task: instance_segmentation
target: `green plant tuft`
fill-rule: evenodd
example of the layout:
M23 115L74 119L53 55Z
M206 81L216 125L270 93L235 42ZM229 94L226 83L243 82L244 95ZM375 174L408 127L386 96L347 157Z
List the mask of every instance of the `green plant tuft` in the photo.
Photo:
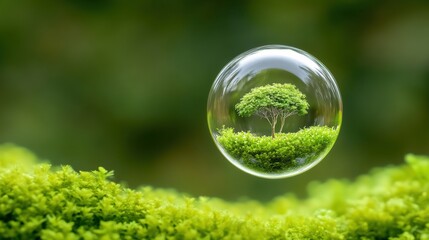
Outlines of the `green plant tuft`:
M219 130L218 142L222 145L229 154L249 168L260 172L269 173L279 173L288 170L292 170L308 164L312 162L324 151L329 151L335 141L338 134L338 130L324 126L314 126L302 129L294 133L278 133L275 139L267 136L258 136L248 132L237 132L236 134L232 128L224 128Z
M47 164L36 163L36 157L24 149L11 145L2 145L0 149L0 239L319 239L429 239L429 158L412 155L406 157L407 164L400 166L379 168L353 182L338 180L309 184L309 198L300 200L290 194L278 197L267 203L262 203L255 201L227 202L220 199L203 197L195 198L179 193L146 187L137 190L133 190L107 180L113 173L102 168L92 172L76 172L69 165L54 170Z

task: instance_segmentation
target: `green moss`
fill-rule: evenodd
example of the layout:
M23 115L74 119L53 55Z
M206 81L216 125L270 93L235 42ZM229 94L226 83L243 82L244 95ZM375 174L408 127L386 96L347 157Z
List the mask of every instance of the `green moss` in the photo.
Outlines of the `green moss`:
M52 170L49 165L35 162L35 156L24 149L10 145L2 145L0 149L0 239L429 239L429 158L410 155L406 156L407 164L400 166L380 168L351 182L340 180L331 180L324 183L313 183L309 185L309 196L301 201L290 194L278 197L267 203L262 203L255 201L227 202L220 199L203 197L193 198L179 193L146 187L137 190L133 190L107 180L113 173L102 168L91 172L77 172L67 166Z
M237 132L236 134L232 128L224 128L219 131L218 141L230 155L237 159L244 165L254 170L266 173L280 173L288 170L295 169L312 162L319 157L322 152L330 149L338 134L338 130L324 126L313 126L311 127L302 129L294 133L278 133L275 138L267 136L258 136L248 132Z

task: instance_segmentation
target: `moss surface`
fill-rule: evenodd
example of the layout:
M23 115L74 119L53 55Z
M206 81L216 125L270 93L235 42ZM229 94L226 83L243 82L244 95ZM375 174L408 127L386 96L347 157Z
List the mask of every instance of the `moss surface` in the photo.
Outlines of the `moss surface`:
M217 139L227 152L247 167L260 172L267 173L280 173L289 170L299 168L312 162L318 158L324 151L329 150L337 137L338 133L338 129L334 129L326 126L313 126L311 127L302 129L297 132L291 133L278 133L275 138L268 136L257 136L249 132L239 132L235 133L233 128L225 128L220 130Z
M267 203L261 203L256 201L228 202L219 199L201 197L195 198L179 193L146 187L136 190L129 189L108 180L113 173L102 168L92 172L76 172L70 167L52 168L46 164L37 163L35 156L24 149L10 145L2 145L0 149L0 239L429 239L429 158L410 155L406 156L406 165L376 169L352 182L340 180L331 180L324 183L313 183L309 185L309 198L300 200L289 194L278 197Z

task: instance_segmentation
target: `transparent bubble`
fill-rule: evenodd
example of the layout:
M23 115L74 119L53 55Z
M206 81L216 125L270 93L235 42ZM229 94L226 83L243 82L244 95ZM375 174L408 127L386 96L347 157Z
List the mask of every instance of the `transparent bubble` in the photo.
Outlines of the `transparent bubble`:
M233 164L245 172L264 178L280 178L293 176L301 173L311 168L321 161L328 153L334 144L339 133L342 117L342 104L339 90L333 77L327 68L315 58L302 50L286 46L276 45L269 45L250 50L240 55L227 64L221 71L214 82L209 94L207 110L208 123L211 134L217 146L225 157Z

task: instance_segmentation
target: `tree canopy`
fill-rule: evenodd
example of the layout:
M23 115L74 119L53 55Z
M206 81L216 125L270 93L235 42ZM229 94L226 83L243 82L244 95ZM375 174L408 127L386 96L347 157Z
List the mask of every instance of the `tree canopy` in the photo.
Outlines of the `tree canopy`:
M267 120L271 126L272 130L272 137L275 138L276 125L279 118L280 118L281 124L279 132L282 132L285 121L286 118L293 115L306 115L309 107L306 97L294 84L283 84L275 83L272 84L254 88L248 93L243 96L235 107L236 110L239 116L244 117L248 117L254 115L261 117Z

